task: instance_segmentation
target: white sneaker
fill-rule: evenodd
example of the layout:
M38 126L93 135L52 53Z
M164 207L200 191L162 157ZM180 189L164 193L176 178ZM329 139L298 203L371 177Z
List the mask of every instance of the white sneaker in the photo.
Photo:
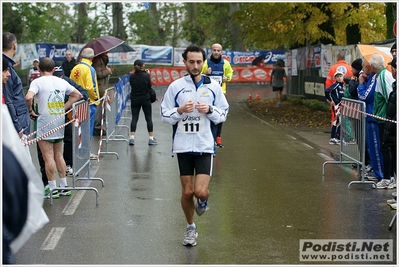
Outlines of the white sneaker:
M388 204L390 205L392 209L397 210L397 203L391 203L393 204Z
M390 189L395 189L396 187L396 182L395 178L391 178L391 181L387 188Z
M73 168L69 165L67 165L66 168L66 175L69 176L73 176Z
M373 187L375 188L380 189L384 189L388 188L389 183L390 185L390 180L386 179L381 179L376 185L376 187L375 187L373 183Z

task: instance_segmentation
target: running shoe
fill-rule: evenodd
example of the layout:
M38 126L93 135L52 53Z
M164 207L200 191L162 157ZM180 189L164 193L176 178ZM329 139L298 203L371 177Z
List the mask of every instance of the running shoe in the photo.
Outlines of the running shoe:
M66 196L71 196L71 190L67 189L60 189L62 190L58 190L59 195Z
M71 176L73 176L73 168L69 165L67 165L66 168L66 175Z
M51 193L50 195L51 191L49 187L49 185L46 185L44 189L44 198L49 199L51 198L51 194L53 199L58 199L60 196L58 192L58 190L54 190L53 189L52 194Z
M186 246L191 245L189 246L194 246L198 243L196 243L196 239L198 235L197 228L195 227L187 227L186 231L185 232L184 240L183 241L183 245Z
M197 199L195 206L195 210L197 214L198 215L200 216L207 210L208 200L207 201L206 199L204 203L199 203L199 199Z
M216 137L216 143L217 147L223 148L224 146L222 142L222 138L220 137Z
M373 174L366 173L364 178L370 181L379 181L379 179L373 176Z
M336 145L340 145L340 141L341 143L340 139L335 138L335 143Z
M130 138L129 143L129 145L133 146L134 144L134 138Z
M90 160L97 160L97 155L92 153L90 155Z
M332 138L329 140L329 144L332 145L336 144L335 138Z
M397 210L397 203L391 203L393 204L389 204L392 209Z
M391 180L390 184L388 185L388 189L395 189L396 187L396 181L394 177L392 177Z
M148 145L157 145L157 142L155 138L151 139L149 139Z
M374 184L373 186L374 188L380 189L384 189L388 188L389 184L390 184L390 180L386 179L381 179L377 184L375 188L375 186Z

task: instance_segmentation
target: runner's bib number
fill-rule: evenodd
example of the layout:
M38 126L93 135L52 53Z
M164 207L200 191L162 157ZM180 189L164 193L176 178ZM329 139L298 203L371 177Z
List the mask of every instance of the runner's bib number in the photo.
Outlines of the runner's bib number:
M221 76L209 76L210 78L218 82L221 87L223 81L223 77Z
M197 113L191 113L187 115L178 123L178 131L182 133L201 133L204 131L206 118L205 114Z

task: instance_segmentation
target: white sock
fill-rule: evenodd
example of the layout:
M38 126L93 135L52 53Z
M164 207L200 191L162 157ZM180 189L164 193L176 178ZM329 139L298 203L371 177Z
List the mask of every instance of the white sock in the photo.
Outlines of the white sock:
M196 226L194 222L191 224L187 224L187 228L190 227L196 228Z
M67 179L65 178L60 178L60 187L67 187Z
M198 199L199 203L202 204L207 200L203 201L200 199Z
M154 140L154 137L152 136L148 137L151 139L149 140Z
M56 180L52 181L48 181L48 184L51 191L53 189L56 188Z
M134 135L132 135L131 134L130 139L134 139Z

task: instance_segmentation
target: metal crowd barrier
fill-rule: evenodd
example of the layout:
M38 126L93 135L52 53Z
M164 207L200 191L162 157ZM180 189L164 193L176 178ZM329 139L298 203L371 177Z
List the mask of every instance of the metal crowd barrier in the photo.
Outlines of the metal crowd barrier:
M325 166L328 164L356 164L359 180L355 181L351 181L348 185L348 190L353 183L377 185L374 181L365 180L365 159L366 143L365 139L366 135L366 107L365 102L346 98L342 98L341 105L342 105L340 117L341 124L340 131L340 157L338 161L327 161L323 163L322 171L323 179L325 175ZM349 160L344 160L345 158Z
M72 105L72 119L76 119L78 122L73 122L72 133L73 155L73 174L72 187L68 187L68 189L73 190L91 190L95 191L96 195L96 205L98 205L99 196L97 188L86 186L77 186L77 181L79 180L94 181L92 180L100 181L104 188L104 181L100 178L90 177L90 170L91 166L90 153L91 149L90 140L90 118L89 114L90 110L88 101L80 100L82 101L77 102ZM81 178L77 178L77 176L85 171L87 170ZM54 199L50 198L50 204L52 205L53 200ZM64 189L62 188L56 188L53 190Z
M114 87L106 89L104 103L102 110L104 115L102 119L103 119L103 123L102 127L106 132L105 137L105 151L100 151L100 155L115 155L119 159L118 153L113 151L109 151L108 144L111 141L124 141L128 142L124 135L120 135L116 133L116 129L122 127L128 127L125 125L116 125L116 119L118 111L118 101L119 95L116 91ZM99 137L102 138L102 136Z

